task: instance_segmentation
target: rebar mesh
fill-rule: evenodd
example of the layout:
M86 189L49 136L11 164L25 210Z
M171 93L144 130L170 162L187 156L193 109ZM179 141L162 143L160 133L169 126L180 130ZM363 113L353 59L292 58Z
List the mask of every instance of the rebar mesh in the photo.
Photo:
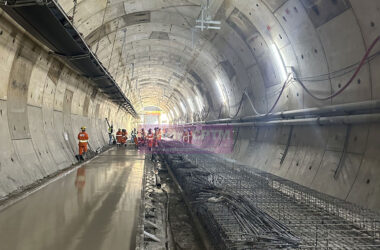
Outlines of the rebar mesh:
M380 218L379 214L359 206L310 189L290 181L251 167L224 160L215 155L196 153L198 154L163 153L162 156L171 167L174 174L191 203L192 208L196 213L209 235L212 242L216 249L269 249L284 248L315 249L380 249ZM182 144L174 142L164 142L164 148L182 148Z

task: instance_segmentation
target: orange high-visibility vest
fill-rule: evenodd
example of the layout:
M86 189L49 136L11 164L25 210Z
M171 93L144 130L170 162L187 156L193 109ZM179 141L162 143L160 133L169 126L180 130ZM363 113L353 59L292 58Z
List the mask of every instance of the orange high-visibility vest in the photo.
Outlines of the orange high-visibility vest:
M153 139L154 135L152 133L147 135L148 143L148 147L152 147L153 145Z
M188 142L188 132L187 131L183 133L183 142Z
M121 143L122 136L122 132L120 131L119 130L116 134L117 143Z
M78 134L79 146L87 146L87 145L89 138L88 134L85 132L81 132Z

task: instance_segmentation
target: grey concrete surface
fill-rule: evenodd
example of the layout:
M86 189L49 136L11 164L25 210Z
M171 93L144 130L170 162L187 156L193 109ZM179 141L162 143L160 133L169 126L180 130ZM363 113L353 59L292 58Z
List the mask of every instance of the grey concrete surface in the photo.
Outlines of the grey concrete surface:
M49 55L47 49L31 38L1 10L0 15L0 87L0 199L13 192L21 190L25 187L55 172L71 166L76 161L74 156L78 153L78 145L77 136L81 126L86 126L90 137L89 144L94 151L108 143L107 125L105 117L116 127L128 127L130 117L109 101L90 84L88 80L63 64L56 58Z
M351 76L355 67L376 37L380 35L380 0L324 0L212 0L209 11L210 18L221 21L221 29L216 31L191 32L200 13L200 6L207 0L81 0L75 8L74 25L137 109L142 110L144 106L156 106L167 112L172 123L178 123L253 115L249 102L243 101L240 112L236 114L244 90L248 93L256 110L264 114L271 108L282 86L281 70L292 68L298 77L305 78L304 84L316 95L325 97L339 91ZM48 53L46 49L30 38L28 34L12 22L4 12L0 11L0 154L0 198L49 174L72 164L76 150L76 133L80 126L86 125L91 133L90 144L100 146L107 142L105 116L114 123L115 127L128 127L129 132L134 121L93 88L87 79L80 76ZM299 126L294 129L285 159L280 163L289 135L290 128L242 128L230 157L322 192L380 211L380 145L379 124L353 125L350 133L346 135L347 126ZM366 62L352 84L339 95L324 101L315 100L294 80L287 85L273 112L380 99L380 60L378 55ZM69 16L73 15L75 0L58 0L59 3ZM334 177L346 140L348 145L340 173ZM380 52L380 44L376 44L370 55Z
M134 249L136 236L136 225L138 221L144 163L144 155L134 150L112 148L89 163L84 165L68 175L50 184L44 188L0 212L0 250L85 250Z

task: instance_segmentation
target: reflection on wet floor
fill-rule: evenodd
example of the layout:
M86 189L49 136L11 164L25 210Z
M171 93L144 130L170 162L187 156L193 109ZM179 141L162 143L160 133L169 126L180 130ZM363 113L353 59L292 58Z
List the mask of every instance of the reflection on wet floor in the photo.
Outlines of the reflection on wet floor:
M144 160L144 156L133 150L113 148L65 177L56 181L39 191L0 212L0 250L59 250L134 249L136 234L135 230L138 219L141 194Z

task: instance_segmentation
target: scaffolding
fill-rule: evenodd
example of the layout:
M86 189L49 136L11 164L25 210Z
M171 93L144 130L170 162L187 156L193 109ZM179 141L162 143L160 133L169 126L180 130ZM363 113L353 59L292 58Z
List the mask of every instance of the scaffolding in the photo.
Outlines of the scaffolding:
M277 249L281 248L316 249L380 249L380 218L379 214L359 206L310 189L295 183L257 169L225 160L215 155L208 153L192 153L188 150L180 150L184 147L181 143L173 142L165 142L163 147L175 149L171 154L169 149L160 155L171 168L175 176L191 204L191 208L199 218L208 233L209 237L216 249Z

